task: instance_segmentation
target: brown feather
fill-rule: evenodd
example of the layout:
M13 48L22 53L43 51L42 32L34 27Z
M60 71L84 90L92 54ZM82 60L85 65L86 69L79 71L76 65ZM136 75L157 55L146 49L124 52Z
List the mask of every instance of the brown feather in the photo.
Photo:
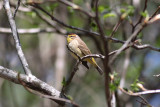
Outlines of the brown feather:
M78 37L75 39L77 40L79 44L78 47L84 55L88 55L91 54L90 50L89 49L85 43Z

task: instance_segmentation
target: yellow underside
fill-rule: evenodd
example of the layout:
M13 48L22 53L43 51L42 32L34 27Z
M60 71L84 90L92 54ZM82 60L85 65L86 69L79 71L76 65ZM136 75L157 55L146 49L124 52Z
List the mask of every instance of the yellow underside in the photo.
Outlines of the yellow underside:
M95 67L97 67L97 64L94 58L87 58L83 61L86 61L93 65ZM75 54L71 53L71 54L74 58L78 60L78 58ZM84 57L82 55L79 57Z

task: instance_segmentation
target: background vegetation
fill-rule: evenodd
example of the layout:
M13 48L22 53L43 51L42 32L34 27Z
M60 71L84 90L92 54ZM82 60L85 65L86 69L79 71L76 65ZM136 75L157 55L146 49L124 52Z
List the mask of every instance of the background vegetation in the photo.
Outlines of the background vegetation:
M108 66L106 66L104 61L99 58L95 58L98 64L104 71L106 73L102 76L100 76L94 67L90 66L88 71L84 66L80 65L78 70L74 76L69 86L66 87L65 93L75 102L82 107L105 107L110 105L106 102L111 100L118 107L137 107L150 106L159 107L160 105L159 98L160 100L160 94L150 94L133 96L131 93L140 92L147 90L155 90L160 88L160 77L155 75L160 74L160 29L160 18L155 19L155 15L159 15L160 2L155 0L100 0L96 9L96 0L44 0L39 1L35 0L20 0L20 5L16 14L15 19L16 25L19 31L19 36L22 48L33 75L54 87L61 92L62 86L66 83L62 80L67 80L69 77L75 66L76 60L72 58L66 46L66 35L70 33L76 33L82 38L90 49L92 53L101 54L107 57L106 54L110 54L109 59L105 59ZM0 107L54 107L58 106L55 102L48 99L42 98L27 91L23 86L15 84L7 80L0 78ZM9 30L10 26L6 12L3 6L4 1L0 1L0 65L18 72L25 73L16 51L14 40L12 36L12 32ZM140 29L142 26L142 31L133 37L119 55L115 54L126 42L134 33L136 31ZM17 0L10 0L10 3L13 14L18 2ZM108 83L110 97L106 97L107 93L106 88ZM103 33L98 25L98 19L103 30ZM104 47L106 42L108 53ZM98 11L99 19L95 18ZM47 12L54 17L52 17L46 14ZM42 7L46 12L41 9ZM148 43L147 47L144 46ZM54 20L55 17L58 20ZM103 40L105 37L105 43Z

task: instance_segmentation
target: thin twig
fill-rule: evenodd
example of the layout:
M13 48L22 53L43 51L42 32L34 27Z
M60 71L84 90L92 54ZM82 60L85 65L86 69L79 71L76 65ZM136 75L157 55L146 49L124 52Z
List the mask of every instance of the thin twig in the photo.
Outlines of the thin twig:
M158 48L154 47L149 44L139 45L134 44L133 47L138 50L147 49L147 48L152 50L160 52L160 48Z
M130 47L131 47L137 50L148 49L155 51L160 52L160 48L155 47L150 45L150 44L139 45L133 44L131 44L129 45L121 51L124 51ZM109 56L113 55L118 52L118 50L114 50L116 51L113 51L108 54Z
M55 30L59 33L63 34L67 34L67 31L59 26L54 22L47 17L44 16L39 12L35 9L31 9L37 14L37 16L49 25L53 27L54 29L55 27Z
M159 77L160 75L160 74L157 74L155 75L152 76Z
M57 25L52 21L48 19L48 18L44 16L35 9L31 8L27 8L20 6L19 9L19 11L24 12L29 12L34 11L37 15L38 17L39 15L39 19L40 18L44 21L49 25L56 29L57 32L63 34L68 34L68 32L64 29L63 29ZM124 43L125 41L120 40L116 38L105 36L106 41L107 40L110 40L115 43ZM99 33L95 33L96 37L97 36L101 35ZM13 4L11 4L12 7L17 7ZM88 33L83 33L81 34L85 35Z
M134 26L134 27L138 27L136 26L141 23L143 18L143 16L141 15L138 21ZM145 4L143 10L144 13L147 7L147 4L148 0L145 0Z
M73 9L78 10L82 12L88 16L93 18L94 16L95 18L95 14L93 12L89 12L77 5L69 1L65 0L57 0L57 1L62 3L73 8Z
M17 28L15 23L15 19L14 21L13 17L10 7L9 0L3 0L4 2L4 7L6 11L8 18L11 28L13 35L13 36L15 43L17 51L19 57L23 67L26 74L31 76L31 69L30 71L29 66L27 62L22 49L21 46L19 39L19 34L18 36Z
M16 8L14 12L13 17L15 19L16 14L20 5L21 0L18 0Z
M145 23L139 27L140 28L135 31L134 32L123 45L121 48L120 47L114 56L113 56L109 63L110 64L114 63L113 62L120 53L126 48L127 48L132 39L136 37L142 30L146 25L146 23Z
M49 25L53 27L58 31L56 32L63 34L67 34L67 31L66 30L59 27L57 27L59 26L54 23L52 23L54 22L50 20L46 17L45 17L40 13L36 10L32 8L31 9L27 8L21 7L20 6L19 11L26 12L34 11L37 15L38 16ZM110 40L114 42L115 43L124 43L124 41L120 40L119 40L116 38L105 36L106 41L107 40ZM88 33L90 34L94 34L93 33L95 34L93 35L100 36L100 34L96 32L94 32L96 33L90 31L88 31L92 33ZM14 3L13 5L12 3L11 6L15 7ZM83 35L86 34L88 34L87 32L85 33L83 33ZM74 26L73 28L71 27L68 28L74 29Z
M113 36L121 24L123 20L121 17L118 22L114 27L110 36L110 37L114 37Z
M120 90L126 94L133 96L137 96L142 95L151 94L160 93L160 89L152 90L148 90L140 92L134 92L136 93L130 92L129 92L120 87L119 88Z
M72 7L74 10L77 10L81 12L90 17L95 17L95 16L93 12L86 11L86 9L84 9L76 4L74 4L74 3L67 0L47 0L43 1L35 2L36 1L27 2L27 4L41 4L49 2L53 2L51 3L55 2L59 2L64 4L64 5Z
M119 50L120 49L116 50L115 50L109 53L108 55L110 56L116 54ZM130 47L132 46L130 45L129 45L122 50L123 51L124 51Z
M158 14L156 15L150 19L147 23L150 24L156 21L160 20L160 14Z
M89 31L81 28L80 28L68 25L65 23L59 20L53 16L41 7L37 4L29 4L32 6L40 10L46 14L47 15L51 17L51 19L64 26L65 27L72 29L81 31L91 34L96 35L100 35L96 32Z
M160 9L160 7L159 5L157 9L149 19L150 20L157 14Z
M138 102L142 105L147 105L144 101L135 100ZM140 106L142 107L144 106Z
M138 21L135 25L132 25L132 34L134 32L137 26L138 25L142 22L143 18L143 16L141 15ZM147 4L148 0L145 0L145 4L143 10L144 13L147 8ZM135 41L137 37L135 35L134 39L133 37L131 41L134 42Z
M139 98L141 98L145 104L150 106L151 107L152 107L147 100L140 95L139 94Z
M126 83L125 77L126 79L126 74L128 70L127 70L129 66L130 60L131 49L127 49L129 50L125 51L125 57L124 61L123 68L121 75L120 84L119 85L120 87L124 87L125 81ZM120 92L120 94L121 94L121 93Z

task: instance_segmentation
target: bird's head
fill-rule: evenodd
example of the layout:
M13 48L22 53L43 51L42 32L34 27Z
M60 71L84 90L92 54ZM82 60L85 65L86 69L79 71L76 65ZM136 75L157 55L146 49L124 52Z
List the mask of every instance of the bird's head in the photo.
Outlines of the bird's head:
M75 34L69 34L67 37L67 42L69 43L73 40L79 36Z

